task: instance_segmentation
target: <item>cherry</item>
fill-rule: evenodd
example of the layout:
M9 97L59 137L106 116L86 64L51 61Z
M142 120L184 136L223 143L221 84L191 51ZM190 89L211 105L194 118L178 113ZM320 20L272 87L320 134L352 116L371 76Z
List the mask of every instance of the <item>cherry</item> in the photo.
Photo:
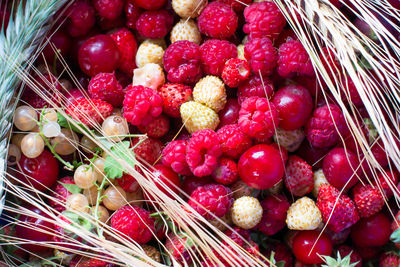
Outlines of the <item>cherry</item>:
M83 98L85 97L83 92L85 91L83 90L78 89L74 88L76 89L72 89L65 92L64 95L66 99L66 103L69 104L73 102L78 99Z
M289 85L278 90L275 94L272 100L276 107L279 113L280 127L285 130L294 130L299 128L303 126L307 121L311 114L313 107L313 101L311 96L308 90L301 86L297 85Z
M270 145L260 144L252 147L242 154L239 160L238 167L239 175L241 178L247 185L256 189L267 189L273 186L280 181L281 181L284 174L284 164L279 151L275 147Z
M33 244L33 242L41 242L45 243L51 241L52 241L52 234L51 234L45 232L50 232L55 228L53 224L41 218L49 218L46 213L34 206L27 207L32 212L36 214L33 216L21 215L18 220L19 222L15 228L17 237L29 241L34 241L22 245L23 248L30 252L37 253L42 253L48 251L52 251L52 249L48 247L42 246L37 244Z
M49 41L44 48L43 51L44 56L47 62L52 63L54 63L53 62L55 58L55 48L63 57L67 55L70 49L71 45L71 40L69 36L63 31L62 30L58 30L50 37Z
M36 189L40 191L44 191L48 188L53 186L57 180L59 172L59 168L57 160L54 157L49 151L45 150L36 158L28 158L22 155L19 163L19 171L22 173L19 173L18 178L23 182L29 185L30 183Z
M109 20L113 20L119 17L121 14L123 10L124 4L124 0L93 0L92 3L94 7L101 17Z
M293 252L296 258L303 263L308 264L315 264L322 263L324 259L319 256L331 256L333 246L329 236L324 233L322 233L320 237L320 231L312 230L314 231L301 231L294 237L293 244Z
M129 2L138 6L145 9L150 10L155 10L159 9L165 5L167 1L165 0L128 0Z
M114 41L110 36L101 34L92 37L85 41L80 48L78 54L78 59L81 70L86 74L90 76L94 76L101 72L113 72L117 67L119 59L119 51L117 46Z
M323 159L329 151L331 149L327 148L318 148L311 146L307 139L305 139L302 143L301 145L296 152L298 153L296 154L305 160L305 161L313 167L313 169L318 169L322 168L322 165Z
M239 116L240 106L237 99L235 98L231 98L233 99L228 99L226 104L223 110L222 110L218 113L220 121L219 128L220 128L226 125L233 124L237 123L238 121Z
M182 188L185 193L190 196L195 189L200 186L203 186L207 184L213 183L213 179L212 181L211 177L203 177L199 178L194 176L185 176L185 177L182 184Z
M136 30L136 22L140 16L140 15L143 11L141 8L128 1L126 4L124 9L126 17L126 26L131 29L134 30Z
M385 245L389 240L391 233L391 220L382 212L367 218L364 218L360 220L352 227L351 232L351 239L357 246L362 247L377 247Z
M340 190L346 186L346 190L352 187L357 183L359 176L360 178L363 170L359 167L359 163L358 156L354 153L349 150L346 151L344 148L334 148L326 155L323 161L323 171L326 178L330 184L334 186Z
M166 166L161 164L158 164L154 166L154 170L153 172L154 178L153 180L158 188L160 190L164 193L170 197L172 197L172 195L168 192L169 190L165 188L166 187L162 185L162 183L166 185L172 191L176 193L180 191L177 189L181 187L179 176L170 168Z
M67 30L70 36L75 37L82 36L86 35L95 24L95 11L93 7L85 1L75 1L69 8L66 12L68 17L67 26Z

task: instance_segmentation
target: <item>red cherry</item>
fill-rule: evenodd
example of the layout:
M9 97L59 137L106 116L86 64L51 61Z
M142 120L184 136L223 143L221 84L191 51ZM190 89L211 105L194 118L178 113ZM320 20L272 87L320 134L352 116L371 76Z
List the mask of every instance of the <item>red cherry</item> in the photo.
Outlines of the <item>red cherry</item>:
M142 8L149 10L155 10L159 9L165 5L167 1L165 0L129 0L129 2Z
M119 60L119 51L117 46L114 41L110 36L106 35L97 35L90 38L83 43L79 50L78 55L78 59L81 70L86 74L90 76L93 76L101 72L105 72L109 73L114 71L117 68Z
M346 190L352 187L357 183L359 176L361 178L362 170L359 166L359 161L357 155L349 150L346 151L344 148L334 148L326 155L323 161L323 171L329 183L337 188L337 189L342 190L342 188L346 186Z
M303 263L308 264L317 264L323 262L323 258L319 257L324 255L329 256L331 255L333 246L329 236L322 232L321 237L319 231L313 230L315 231L301 231L294 237L293 244L293 252L296 258Z
M288 85L278 90L275 94L272 100L276 107L279 113L279 117L280 121L279 126L285 130L294 130L299 128L303 126L307 121L311 114L313 107L313 101L311 96L308 90L302 86L296 85Z
M242 154L239 160L238 166L239 176L247 185L256 189L267 189L273 186L280 181L281 181L284 174L284 164L279 151L275 147L270 145L261 144L252 147Z
M19 163L19 168L20 172L18 176L21 181L29 185L31 184L36 189L40 191L44 191L48 188L52 187L57 180L59 172L59 168L57 160L54 157L49 151L45 150L36 158L28 158L22 155Z
M124 5L124 1L122 0L93 0L92 3L94 7L101 17L109 20L113 20L119 17L121 14L123 10Z
M71 45L71 40L69 36L63 31L61 30L57 30L51 37L49 41L44 48L43 51L44 56L47 62L49 62L53 63L55 56L55 51L54 49L58 50L61 55L64 56L69 52Z
M42 219L43 217L48 218L47 214L42 211L36 207L31 206L27 208L32 212L37 214L33 217L25 215L21 215L18 220L19 222L15 228L16 232L16 236L24 240L36 242L47 242L52 241L52 235L44 232L44 231L51 232L52 229L54 229L54 225L49 222ZM52 249L48 247L43 246L36 244L28 243L21 246L29 252L38 253L42 253L48 251L52 251Z
M304 140L301 145L296 152L298 153L296 154L305 160L305 161L313 167L313 169L318 169L322 168L322 165L323 159L329 151L331 149L327 148L318 148L311 146L311 144L307 141L309 140Z
M383 213L379 213L370 217L361 219L352 227L351 232L351 239L357 246L362 247L377 247L385 245L389 240L391 233L391 220Z
M231 98L233 99L228 99L226 104L223 110L222 110L218 113L220 121L219 128L220 128L226 125L233 124L237 123L238 121L239 116L240 106L237 99L235 98Z
M164 193L170 197L172 197L172 196L168 191L162 184L162 183L168 186L170 190L171 190L176 193L180 192L179 191L178 188L180 188L180 180L178 175L170 168L166 166L161 164L158 164L154 166L154 170L153 172L154 178L153 180L158 188Z
M66 13L68 17L67 24L67 30L70 36L75 37L82 36L86 35L95 24L96 21L95 16L95 11L93 7L88 3L84 1L76 1L69 7Z

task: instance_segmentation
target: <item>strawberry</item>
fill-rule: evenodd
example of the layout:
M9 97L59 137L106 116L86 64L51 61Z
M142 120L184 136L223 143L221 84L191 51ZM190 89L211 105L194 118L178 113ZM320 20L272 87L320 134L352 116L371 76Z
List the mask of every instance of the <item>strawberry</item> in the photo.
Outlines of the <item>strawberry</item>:
M363 185L360 183L353 188L353 199L358 210L359 214L362 218L371 216L380 211L383 207L385 203L380 191L377 187L373 187L372 185L368 184Z
M284 181L287 188L293 195L298 196L303 196L311 192L313 188L314 182L312 168L308 163L299 157L294 155L290 156L286 165L286 175Z
M379 267L396 267L400 266L400 257L396 252L392 251L388 252L386 252L381 255L379 262Z
M67 106L66 113L71 116L75 120L84 124L90 128L92 128L96 125L102 123L104 119L111 115L113 109L113 105L98 99L81 98L76 100Z
M263 212L263 209L258 199L253 197L245 196L235 200L232 207L231 211L231 215L233 223L241 228L246 229L250 229L256 226L261 220Z
M328 184L322 184L320 188L318 196L317 205L322 215L323 221L327 224L329 229L335 232L339 232L345 229L350 227L357 222L360 218L355 205L353 201L349 197L345 195L340 195L339 190L332 186Z
M288 210L286 222L289 229L296 230L313 230L317 229L321 222L322 222L321 213L313 200L307 197L302 197L292 204Z
M163 101L163 109L164 113L172 117L176 118L180 118L181 115L179 111L181 105L186 102L192 100L192 89L188 86L183 84L173 83L165 83L159 90L161 96Z
M219 123L219 118L216 112L212 109L206 106L195 101L190 101L182 104L180 110L182 121L185 125L186 128L189 133L193 133L200 130L207 129L212 129L212 130L216 129Z
M161 115L157 117L152 119L148 124L138 126L139 131L143 133L148 135L149 137L158 138L159 138L165 135L169 131L170 123L169 119L165 115Z
M134 148L134 152L138 158L148 163L148 164L152 164L156 162L156 161L161 155L162 150L163 148L163 144L158 139L148 138L147 138ZM133 146L137 144L139 141L139 139L135 139L131 142Z
M194 243L192 239L186 233L182 232L181 232L174 235L170 235L167 240L165 246L171 257L176 261L182 264L188 264L192 263L192 261L193 257L196 252L196 248Z
M137 43L135 37L127 28L123 28L115 32L110 35L113 39L117 45L119 52L120 56L118 65L118 69L130 75L133 75L133 69L136 67L135 60L137 49Z

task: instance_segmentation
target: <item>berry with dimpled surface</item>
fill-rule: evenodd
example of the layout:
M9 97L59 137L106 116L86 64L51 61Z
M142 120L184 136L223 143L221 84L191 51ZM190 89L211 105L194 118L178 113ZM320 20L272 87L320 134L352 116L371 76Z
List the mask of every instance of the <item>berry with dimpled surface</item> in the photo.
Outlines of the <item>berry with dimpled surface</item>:
M317 206L313 200L307 197L302 197L293 203L290 207L287 212L287 216L286 221L288 228L294 230L314 230L318 228L322 222L321 213Z
M353 188L353 199L358 211L361 218L368 217L372 216L378 212L384 207L385 201L381 194L381 193L377 187L372 187L372 185L368 184L363 185L360 183Z
M215 76L208 75L199 80L196 84L193 89L193 97L194 101L202 104L212 109L217 112L223 109L225 105L226 101L226 91L225 86L221 79Z
M140 125L139 124L138 128L141 133L147 134L147 136L154 138L160 138L164 136L168 133L170 126L170 122L167 116L166 116L162 114L161 115L157 117L152 119L149 123Z
M236 162L228 158L220 158L219 163L211 175L215 182L219 183L217 184L229 185L233 183L239 178L238 173L237 166Z
M290 156L286 165L285 177L284 180L286 187L289 191L289 192L295 196L303 196L311 192L313 188L314 182L312 168L308 163L296 155Z
M142 13L136 23L136 28L139 34L144 37L149 38L164 38L170 31L172 27L173 23L173 16L166 10L153 10L149 11L146 11Z
M230 157L234 159L238 159L242 153L251 147L252 143L251 139L241 131L237 124L230 124L232 125L227 125L220 128L217 132L218 137L221 145L222 152L225 156Z
M180 108L181 117L184 124L186 128L189 133L193 133L200 130L206 129L210 129L215 130L219 124L219 120L218 116L213 109L194 101L189 101L182 104Z
M231 215L232 221L235 225L243 229L250 229L256 227L261 220L263 212L262 206L257 198L248 196L243 196L243 197L236 199L233 204L231 211Z
M269 77L265 76L260 77L258 74L252 76L246 81L238 87L237 96L239 104L243 103L245 99L253 96L264 97L269 99L274 93L274 87L273 83Z
M253 2L250 0L246 0L238 2L239 1L233 0L218 0L216 1L224 3L230 6L234 11L238 13L243 12L243 11L246 7L247 6L251 4Z
M240 84L248 79L250 75L250 67L247 61L241 59L235 58L231 58L233 59L230 59L226 62L222 72L221 76L225 84L229 86L230 87L238 87Z
M171 43L173 43L180 40L187 40L195 43L199 45L200 45L202 38L201 39L201 34L199 30L195 21L191 20L182 19L177 23L175 24L171 31L170 35L170 39Z
M203 70L206 74L210 74L216 76L221 76L223 69L225 64L229 59L237 57L237 51L236 46L232 43L228 41L224 40L211 39L204 42L200 47L201 60L202 64Z
M97 99L79 98L67 106L66 113L71 116L75 120L84 124L90 128L94 127L98 124L102 124L103 120L111 115L113 108L113 106L101 100Z
M257 75L271 75L274 69L277 64L278 59L278 55L270 39L266 37L261 38L254 38L245 44L244 53L245 51L245 56L249 63L254 74Z
M138 137L132 141L132 145L135 146L134 150L133 150L138 159L146 162L149 164L154 164L160 156L163 148L163 145L161 141L157 139L151 138L147 138L139 144L136 147L136 145L139 141Z
M208 1L206 0L171 0L172 7L176 14L177 14L182 18L195 18L199 16L205 7L206 5L207 7Z
M161 66L163 65L163 59L164 51L163 47L155 43L151 42L143 42L139 47L136 54L136 60L135 58L136 65L140 68L145 66L146 64L151 63L157 64Z
M116 78L114 73L99 73L90 80L88 88L89 96L95 99L99 99L107 102L116 107L121 106L124 96L124 91L122 87Z
M167 144L167 145L163 150L162 155L163 155L162 159L162 163L167 166L171 168L177 173L181 175L191 175L191 172L188 165L186 161L186 148L188 144L188 140L175 140L171 142Z
M292 77L296 75L300 75L313 76L314 72L313 66L310 58L307 52L304 48L301 42L297 40L289 40L280 46L279 50L279 54L278 65L277 70L280 76L287 78Z
M53 188L51 192L51 196L55 199L50 198L49 201L50 206L55 209L59 212L61 212L65 210L65 203L67 199L72 193L68 191L64 185L61 183L68 184L75 184L73 177L67 176L62 178L57 182L59 182Z

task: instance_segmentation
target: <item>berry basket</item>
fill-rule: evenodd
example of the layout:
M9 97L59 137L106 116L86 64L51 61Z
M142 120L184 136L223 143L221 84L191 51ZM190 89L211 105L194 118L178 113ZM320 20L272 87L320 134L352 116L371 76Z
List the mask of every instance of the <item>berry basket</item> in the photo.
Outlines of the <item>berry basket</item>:
M224 0L75 0L27 0L0 2L2 29L0 36L0 111L2 115L0 150L0 193L2 260L5 266L370 266L400 266L399 170L400 165L399 36L400 1L296 0L250 1Z

